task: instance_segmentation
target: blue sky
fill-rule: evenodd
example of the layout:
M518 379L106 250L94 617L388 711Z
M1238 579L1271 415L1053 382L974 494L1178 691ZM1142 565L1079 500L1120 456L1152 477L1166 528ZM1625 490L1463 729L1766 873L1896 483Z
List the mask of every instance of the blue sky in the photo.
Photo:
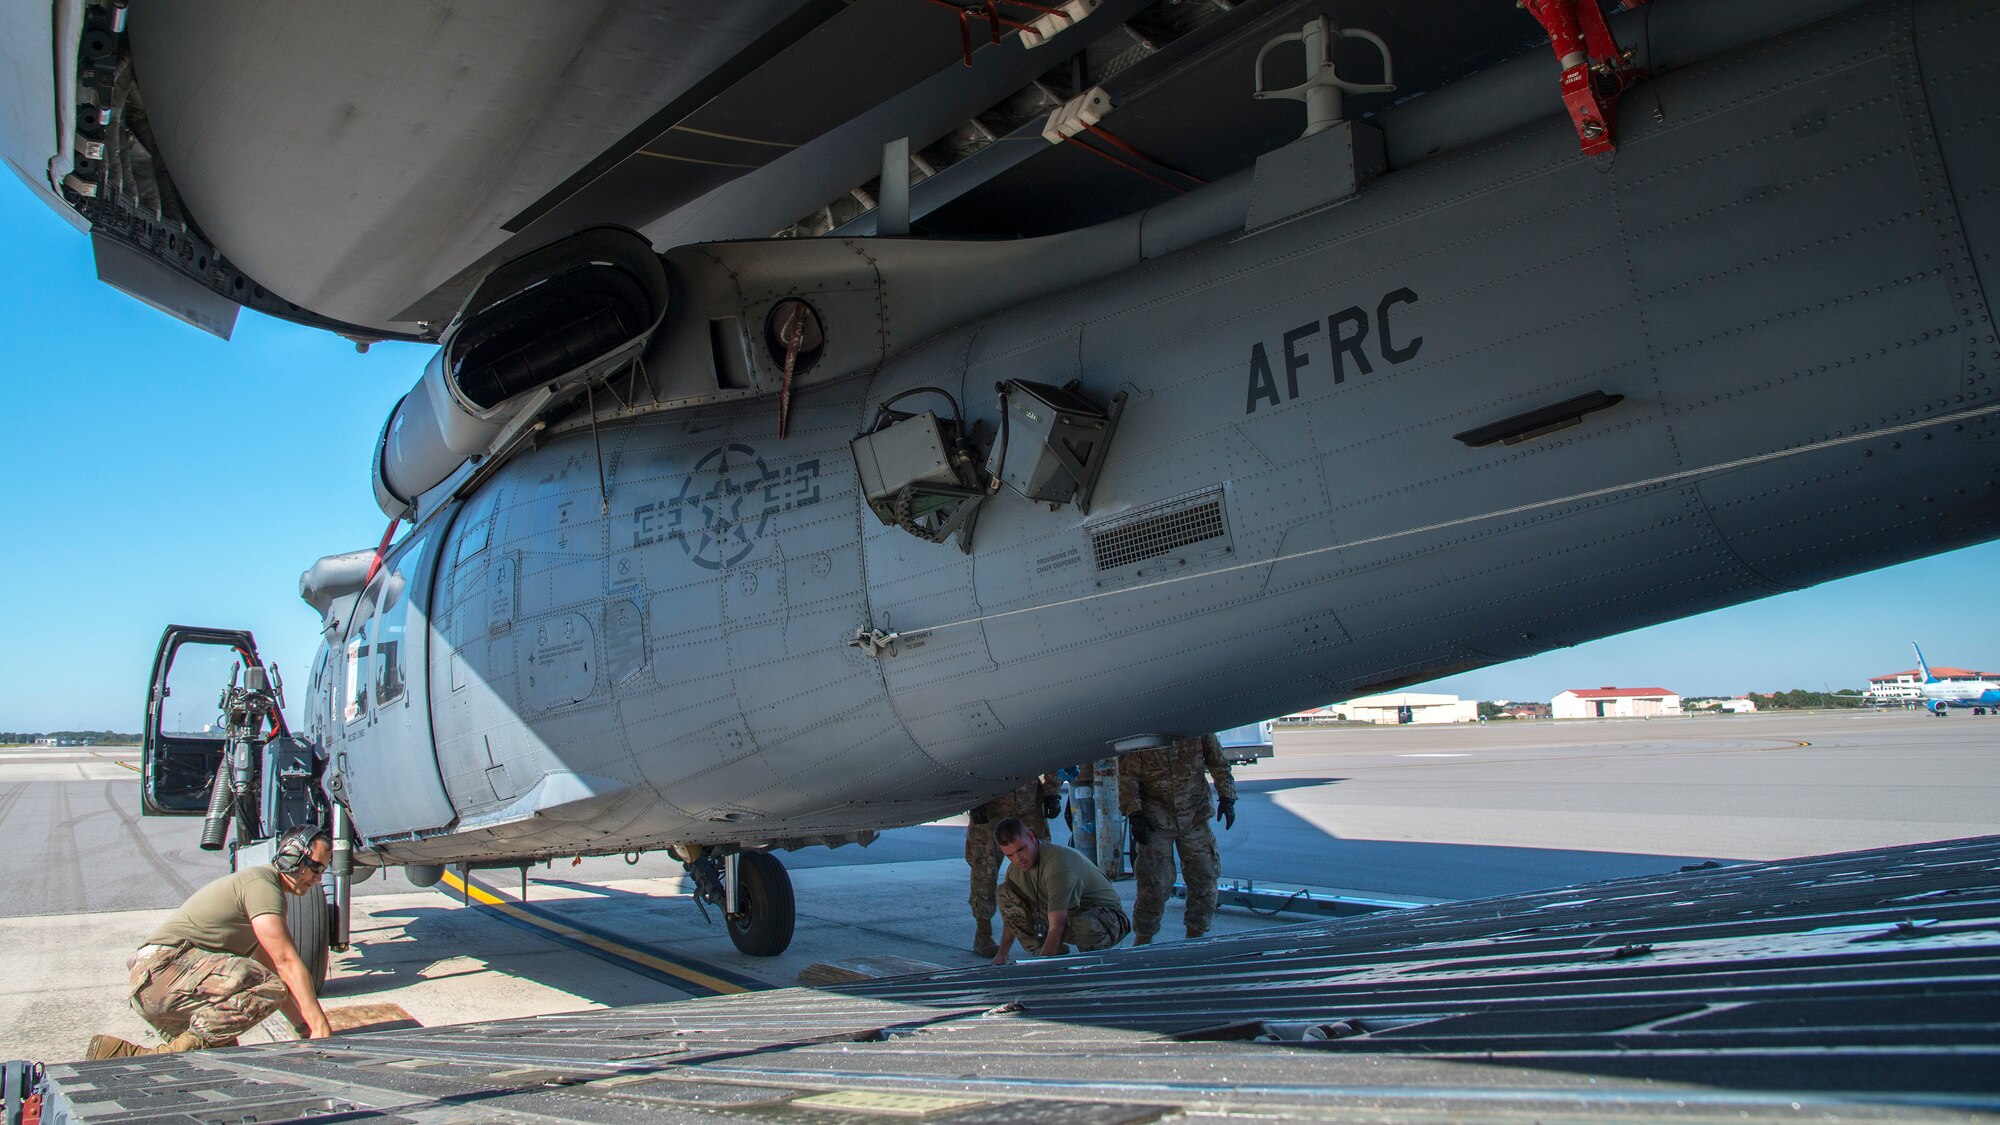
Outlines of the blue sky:
M294 715L318 640L317 616L297 598L297 575L322 554L374 546L386 523L373 502L368 469L377 433L394 402L413 385L431 349L384 343L363 356L339 337L244 312L228 344L194 330L96 281L88 242L9 174L0 173L0 235L17 265L0 280L0 365L8 422L0 450L12 544L0 556L0 730L140 729L147 671L162 628L170 622L249 628L291 681ZM1659 685L1689 695L1864 685L1868 676L1908 667L1913 637L1936 663L2000 668L2000 637L1989 600L2000 569L2000 544L1989 544L1452 678L1431 687L1472 697L1546 700L1566 687ZM1985 589L1988 604L1962 601L1959 591Z

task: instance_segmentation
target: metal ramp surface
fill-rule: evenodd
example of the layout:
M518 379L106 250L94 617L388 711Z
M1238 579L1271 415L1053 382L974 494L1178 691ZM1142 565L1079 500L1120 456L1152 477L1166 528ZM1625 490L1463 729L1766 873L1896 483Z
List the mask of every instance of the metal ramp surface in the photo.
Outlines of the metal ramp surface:
M2000 1111L2000 836L1780 862L1705 869L1008 967L810 989L798 988L600 1011L132 1060L48 1066L44 1122L507 1122L854 1121L879 1118L971 1123L1059 1120L1080 1125L1243 1114L1279 1119L1382 1121L1744 1121L1975 1120Z

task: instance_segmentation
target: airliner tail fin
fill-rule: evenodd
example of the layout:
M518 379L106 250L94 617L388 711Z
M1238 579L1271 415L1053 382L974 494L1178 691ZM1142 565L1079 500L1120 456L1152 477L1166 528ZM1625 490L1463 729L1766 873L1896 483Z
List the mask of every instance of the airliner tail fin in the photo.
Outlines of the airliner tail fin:
M1919 669L1924 683L1934 683L1938 681L1932 674L1919 647L1913 640L1912 645L1916 653Z

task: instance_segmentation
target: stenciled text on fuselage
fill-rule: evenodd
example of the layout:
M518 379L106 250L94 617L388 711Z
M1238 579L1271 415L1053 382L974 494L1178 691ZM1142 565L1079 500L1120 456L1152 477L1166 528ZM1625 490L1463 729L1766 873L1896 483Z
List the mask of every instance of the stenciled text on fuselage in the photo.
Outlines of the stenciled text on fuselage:
M1313 366L1316 356L1325 357L1335 385L1347 381L1350 363L1356 375L1371 375L1375 369L1367 353L1372 349L1386 365L1399 365L1415 358L1424 341L1419 335L1398 344L1391 322L1392 311L1399 305L1415 305L1419 295L1405 286L1384 294L1371 313L1358 304L1283 332L1277 354L1283 374L1282 393L1266 343L1261 340L1252 344L1249 360L1245 414L1255 413L1261 405L1276 406L1301 397L1301 372Z

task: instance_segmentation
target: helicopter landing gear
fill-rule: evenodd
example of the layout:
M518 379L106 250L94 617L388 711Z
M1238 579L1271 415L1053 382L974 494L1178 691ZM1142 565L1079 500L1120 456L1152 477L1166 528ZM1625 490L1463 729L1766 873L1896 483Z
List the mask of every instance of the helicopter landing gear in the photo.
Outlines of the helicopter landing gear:
M683 857L684 866L694 881L696 901L706 915L706 903L721 906L733 945L745 954L768 957L780 954L790 945L796 918L794 895L788 873L778 858L761 851L743 851L720 856L704 851L690 859Z

